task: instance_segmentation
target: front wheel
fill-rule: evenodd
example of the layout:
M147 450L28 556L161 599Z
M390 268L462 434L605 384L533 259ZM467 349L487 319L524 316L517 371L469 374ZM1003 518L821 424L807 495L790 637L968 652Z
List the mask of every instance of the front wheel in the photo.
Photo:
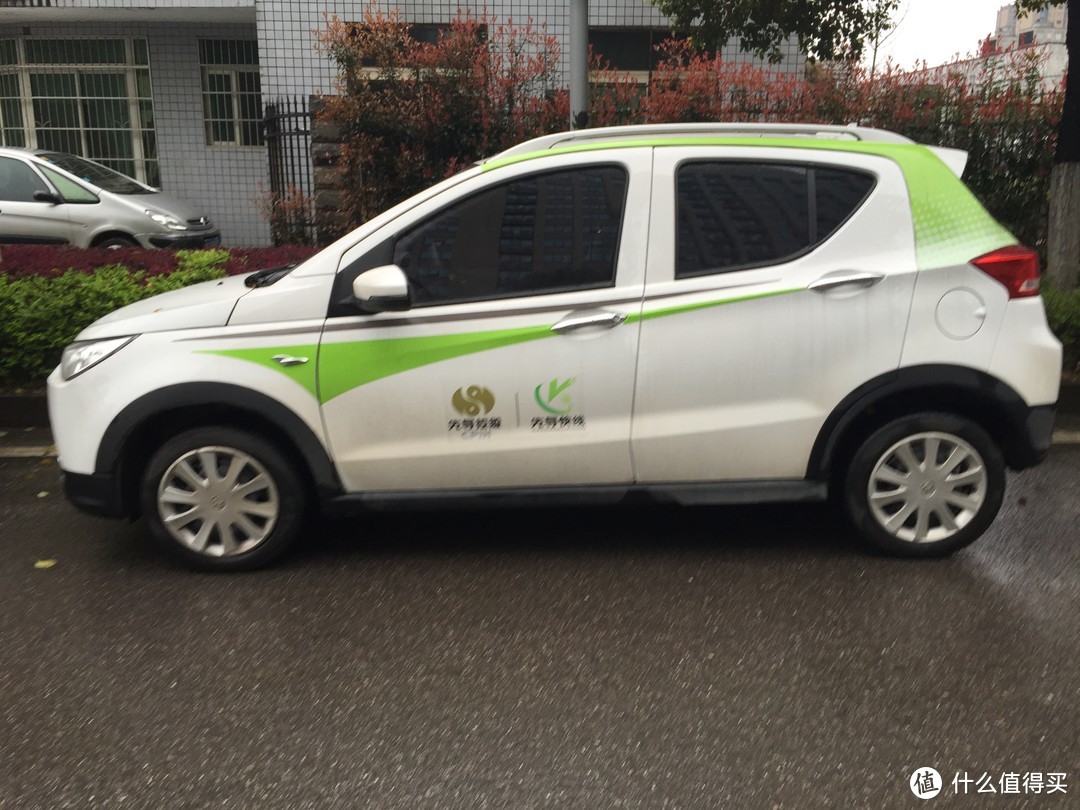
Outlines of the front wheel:
M864 539L883 552L906 557L946 556L973 542L989 527L1001 507L1005 484L1005 465L998 447L980 426L962 417L941 413L924 413L900 418L880 428L865 440L852 458L844 482L844 506L849 518Z
M264 566L280 555L296 539L307 507L306 491L292 463L276 446L258 436L232 427L190 429L165 443L150 459L142 483L141 506L151 534L166 550L198 568L223 571L247 570Z

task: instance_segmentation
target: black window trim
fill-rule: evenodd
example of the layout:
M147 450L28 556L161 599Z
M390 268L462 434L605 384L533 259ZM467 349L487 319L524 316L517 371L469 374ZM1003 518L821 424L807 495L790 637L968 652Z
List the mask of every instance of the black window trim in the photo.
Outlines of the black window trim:
M619 265L632 173L626 162L610 161L554 167L513 176L456 197L452 201L405 226L397 225L392 234L380 239L374 246L337 273L332 294L328 317L343 317L364 314L352 301L352 282L365 270L392 263L397 243L404 235L449 210L479 195L523 179L597 168L619 168L625 177L621 213L615 240L612 278L609 283L544 290L530 293L514 292L474 298L412 304L409 311L445 306L482 303L517 298L537 298L553 295L613 288L617 286ZM372 263L371 259L377 256L379 261ZM392 227L394 223L388 223L386 227Z
M673 280L677 281L778 266L798 260L818 250L833 239L854 216L862 209L878 187L880 175L868 169L848 165L821 162L777 159L694 157L681 160L674 166L674 219L672 232L674 237ZM678 185L680 172L685 165L718 163L797 167L807 169L808 201L808 234L814 241L804 249L775 260L748 263L716 269L705 269L691 273L679 274L679 244L678 231L679 197ZM816 168L845 171L861 174L872 178L873 182L866 193L847 215L830 233L817 238Z

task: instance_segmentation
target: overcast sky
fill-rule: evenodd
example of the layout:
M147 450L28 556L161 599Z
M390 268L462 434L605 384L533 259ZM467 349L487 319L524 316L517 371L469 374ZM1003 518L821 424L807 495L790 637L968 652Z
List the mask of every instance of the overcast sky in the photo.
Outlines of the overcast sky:
M965 55L976 50L979 41L994 30L998 8L1009 3L1004 0L901 0L897 18L903 20L879 50L879 62L889 55L903 68L911 67L918 60L924 59L932 66L952 60L954 53Z

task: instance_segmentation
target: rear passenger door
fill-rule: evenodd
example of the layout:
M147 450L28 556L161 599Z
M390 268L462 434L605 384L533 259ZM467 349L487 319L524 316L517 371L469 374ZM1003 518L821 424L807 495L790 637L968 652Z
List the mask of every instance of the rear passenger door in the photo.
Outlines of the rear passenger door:
M642 482L803 479L816 434L833 408L861 383L898 367L916 270L913 233L907 191L899 167L882 157L820 150L741 147L657 148L656 152L650 240L632 438L637 479Z

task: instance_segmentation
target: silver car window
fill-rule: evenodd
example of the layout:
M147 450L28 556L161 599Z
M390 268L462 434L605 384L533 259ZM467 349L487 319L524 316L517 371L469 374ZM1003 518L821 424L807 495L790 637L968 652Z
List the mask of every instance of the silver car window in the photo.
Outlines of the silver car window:
M7 157L0 157L0 200L19 202L34 202L33 194L37 191L48 191L47 186L32 168L21 160Z

